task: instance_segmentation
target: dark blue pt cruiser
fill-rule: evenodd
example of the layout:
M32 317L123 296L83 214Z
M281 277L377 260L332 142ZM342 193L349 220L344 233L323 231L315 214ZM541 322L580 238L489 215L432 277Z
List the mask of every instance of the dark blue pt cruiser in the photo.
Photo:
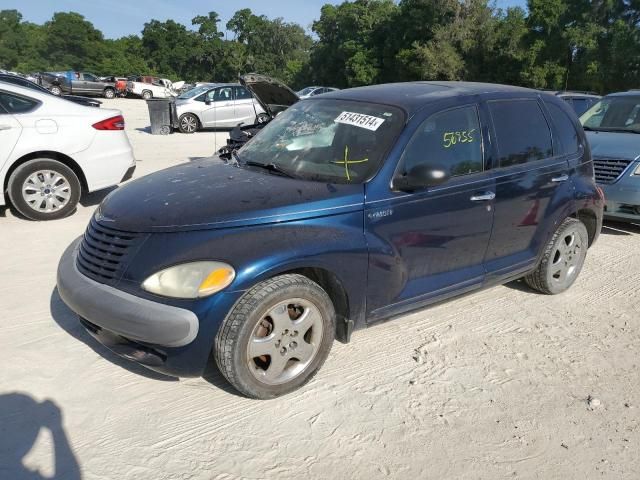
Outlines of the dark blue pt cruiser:
M68 247L58 266L58 292L92 335L116 353L158 371L175 376L201 376L211 354L223 375L242 393L253 398L271 398L299 388L315 374L327 357L335 338L347 342L353 330L467 292L523 278L531 288L547 294L561 293L574 283L583 265L588 247L596 241L602 225L603 195L595 183L590 149L574 112L560 99L537 91L491 84L421 82L373 86L340 91L297 102L278 115L226 163L217 158L191 162L140 178L108 195L95 214L83 237ZM272 96L264 104L271 112L284 109L275 83L253 89Z

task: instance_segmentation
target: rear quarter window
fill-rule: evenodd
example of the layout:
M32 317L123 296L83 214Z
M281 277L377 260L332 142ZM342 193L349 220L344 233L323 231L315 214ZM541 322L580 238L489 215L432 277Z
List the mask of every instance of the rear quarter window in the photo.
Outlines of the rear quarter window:
M578 133L574 125L574 123L566 112L560 107L554 103L549 102L545 102L551 116L552 121L555 126L559 136L558 141L554 144L554 148L556 155L569 155L577 152L579 148L579 140Z
M40 104L37 100L19 95L0 91L0 104L7 113L14 114L27 113L35 109Z
M523 99L519 100L499 100L487 102L494 125L497 143L500 168L522 164L550 157L553 155L551 133L539 103L534 99Z

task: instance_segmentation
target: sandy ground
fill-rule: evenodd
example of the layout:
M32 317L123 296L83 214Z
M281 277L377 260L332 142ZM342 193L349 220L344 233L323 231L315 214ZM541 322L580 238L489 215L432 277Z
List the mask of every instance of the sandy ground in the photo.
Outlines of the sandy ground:
M0 479L34 478L29 471L39 471L42 476L69 479L221 479L242 478L421 479L576 478L640 479L640 226L609 225L589 255L582 275L571 291L556 297L538 295L517 284L494 288L354 333L351 344L336 344L325 366L307 387L284 398L266 402L248 400L234 394L212 366L204 379L174 380L153 373L116 357L89 337L55 293L55 265L65 247L82 232L102 195L92 195L72 218L50 223L34 223L15 218L9 210L0 210L0 307ZM138 176L194 158L211 155L215 142L222 144L226 134L210 132L162 137L148 135L146 105L140 100L116 100L105 104L124 110L128 132L139 162Z

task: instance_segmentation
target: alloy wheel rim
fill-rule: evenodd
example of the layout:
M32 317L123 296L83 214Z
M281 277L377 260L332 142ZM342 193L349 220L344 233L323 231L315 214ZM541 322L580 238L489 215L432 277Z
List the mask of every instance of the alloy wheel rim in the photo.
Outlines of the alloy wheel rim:
M38 170L30 175L24 182L22 188L22 197L29 207L36 211L43 213L51 213L62 209L71 201L71 186L67 178L58 172L50 170Z
M183 117L181 122L182 124L183 129L190 133L195 131L197 127L197 124L195 118L189 115L188 115L184 117Z
M581 264L583 253L583 247L581 239L576 231L572 230L564 234L554 252L550 271L551 279L556 284L564 285L570 282L577 276L578 270Z
M300 376L314 360L320 348L323 336L323 325L322 316L318 307L308 300L295 298L277 304L269 308L254 328L248 342L247 349L247 360L249 369L254 377L260 382L269 385L279 385L290 381Z

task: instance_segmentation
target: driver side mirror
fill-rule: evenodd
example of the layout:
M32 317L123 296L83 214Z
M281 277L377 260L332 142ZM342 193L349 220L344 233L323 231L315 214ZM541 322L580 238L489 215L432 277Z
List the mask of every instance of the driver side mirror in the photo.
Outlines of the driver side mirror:
M446 182L450 177L448 170L438 165L432 165L420 164L412 168L409 172L402 176L395 178L393 184L396 189L409 192L424 188L436 186L440 185Z
M212 100L208 97L205 98L205 103L206 105L210 105L212 104Z

